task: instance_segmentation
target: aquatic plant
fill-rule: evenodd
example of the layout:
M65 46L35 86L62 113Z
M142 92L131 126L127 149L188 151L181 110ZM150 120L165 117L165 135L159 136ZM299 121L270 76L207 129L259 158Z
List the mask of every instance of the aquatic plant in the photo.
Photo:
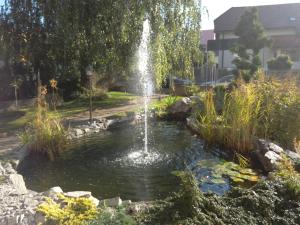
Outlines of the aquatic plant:
M38 99L35 114L33 121L28 124L23 133L21 133L20 137L23 144L28 144L28 148L31 152L40 153L45 155L51 160L52 160L61 153L65 146L67 141L67 134L66 130L62 124L60 118L59 114L56 112L49 112L47 109L47 105L44 99L47 92L48 91L44 88L40 91L41 95Z
M66 197L59 193L58 198L60 203L56 202L50 198L45 198L45 202L39 205L36 211L41 213L45 215L47 223L51 224L64 225L78 225L87 224L87 221L91 220L95 218L97 214L97 208L94 203L90 199L86 198L74 198Z
M275 78L267 78L262 74L257 74L258 80L248 83L238 81L232 91L225 94L222 110L217 115L215 104L212 97L215 93L211 91L207 92L207 96L204 100L205 107L196 114L196 118L198 122L198 126L202 137L210 143L215 143L220 144L234 151L245 154L254 149L254 141L257 137L274 140L284 147L295 148L294 143L295 137L298 141L300 137L300 93L297 87L294 79L287 78L283 80L279 80Z
M214 163L206 160L202 160L198 162L198 166L202 168L208 168L212 171L210 177L206 177L202 178L202 182L210 182L216 184L223 184L227 182L224 180L224 176L228 178L232 181L238 183L251 182L255 182L259 181L259 178L257 173L253 170L252 169L243 167L233 162L229 162L223 161L224 162Z

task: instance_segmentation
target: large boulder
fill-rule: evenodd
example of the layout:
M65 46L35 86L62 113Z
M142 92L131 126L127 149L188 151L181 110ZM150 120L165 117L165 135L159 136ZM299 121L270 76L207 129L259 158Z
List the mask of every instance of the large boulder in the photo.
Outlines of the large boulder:
M190 113L192 109L192 101L190 98L186 97L183 98L175 102L175 104L171 105L168 110L168 113L169 117L177 119L183 119L187 118Z

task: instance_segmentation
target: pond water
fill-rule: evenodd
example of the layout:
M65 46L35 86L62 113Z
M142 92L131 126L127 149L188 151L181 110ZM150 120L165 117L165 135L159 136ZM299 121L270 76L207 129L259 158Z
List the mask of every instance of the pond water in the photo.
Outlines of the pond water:
M24 159L20 165L19 171L24 177L27 187L36 191L44 191L54 186L60 186L65 191L85 190L92 191L94 196L101 199L119 196L123 199L130 199L134 201L143 200L152 200L166 197L172 192L177 191L179 187L179 182L178 178L172 175L172 171L179 170L191 169L195 174L198 179L209 177L210 173L209 169L205 168L199 168L196 163L200 160L212 160L216 162L220 159L212 149L205 150L203 142L197 137L192 135L183 123L169 122L151 122L149 125L149 153L144 155L143 125L129 126L84 137L80 139L72 141L65 154L59 159L53 162L34 156L29 156ZM231 187L228 182L221 184L214 184L210 182L202 182L200 188L204 191L212 191L216 193L222 194Z

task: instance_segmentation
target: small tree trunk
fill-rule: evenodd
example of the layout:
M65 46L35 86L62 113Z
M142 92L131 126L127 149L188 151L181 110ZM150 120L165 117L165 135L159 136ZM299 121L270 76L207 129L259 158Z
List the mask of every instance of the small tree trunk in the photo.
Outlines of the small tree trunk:
M18 98L17 87L14 88L15 96L15 103L17 109L18 107Z

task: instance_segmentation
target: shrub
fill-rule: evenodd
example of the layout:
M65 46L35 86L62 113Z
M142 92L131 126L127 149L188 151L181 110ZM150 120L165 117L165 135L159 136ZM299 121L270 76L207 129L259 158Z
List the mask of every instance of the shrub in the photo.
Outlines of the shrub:
M88 222L88 225L133 225L137 223L135 221L130 215L126 214L125 208L119 207L113 212L108 211L104 209L101 209L98 213L95 219L92 220Z
M288 55L280 55L275 58L274 58L269 61L268 62L268 68L271 70L283 71L290 70L293 64L293 63Z
M154 105L155 110L156 109L159 116L162 117L166 115L169 108L176 103L179 98L176 96L169 96L167 97L166 97L161 100Z
M300 200L300 174L295 170L293 165L291 161L285 157L283 157L283 159L279 165L279 169L277 173L277 175L283 178L286 188L288 189L290 194L292 198Z
M97 214L97 208L91 200L86 198L72 198L66 197L62 195L58 195L58 200L59 198L60 203L55 202L50 198L45 198L45 202L38 206L37 211L43 213L46 218L46 224L69 225L78 225L87 224L87 221L91 220L95 218Z

